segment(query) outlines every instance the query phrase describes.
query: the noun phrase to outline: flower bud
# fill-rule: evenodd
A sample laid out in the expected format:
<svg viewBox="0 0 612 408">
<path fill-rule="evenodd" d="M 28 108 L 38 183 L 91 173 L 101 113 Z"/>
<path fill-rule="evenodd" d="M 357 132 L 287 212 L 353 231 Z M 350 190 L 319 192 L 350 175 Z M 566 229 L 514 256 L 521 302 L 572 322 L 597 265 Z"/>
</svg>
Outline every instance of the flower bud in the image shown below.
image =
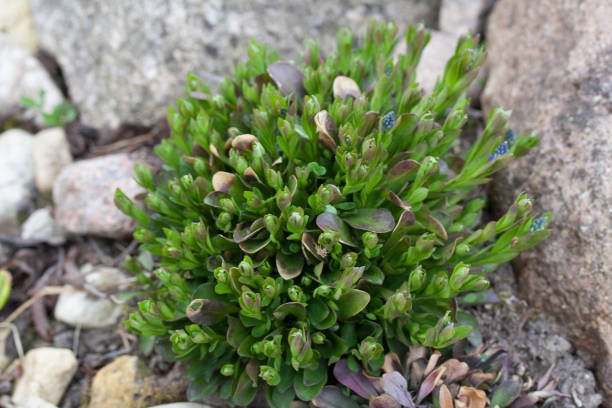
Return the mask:
<svg viewBox="0 0 612 408">
<path fill-rule="evenodd" d="M 376 233 L 371 232 L 367 231 L 369 232 L 365 232 L 362 236 L 362 241 L 365 247 L 369 249 L 371 249 L 375 248 L 378 244 L 378 237 Z"/>
<path fill-rule="evenodd" d="M 185 327 L 186 332 L 188 333 L 194 343 L 201 344 L 209 343 L 214 340 L 213 336 L 208 331 L 213 331 L 208 327 L 206 332 L 198 324 L 193 324 Z"/>
<path fill-rule="evenodd" d="M 215 279 L 220 283 L 226 283 L 228 280 L 228 272 L 224 269 L 220 267 L 215 269 L 214 274 Z"/>
<path fill-rule="evenodd" d="M 224 364 L 220 369 L 220 371 L 221 375 L 226 376 L 232 376 L 234 373 L 234 364 Z"/>
<path fill-rule="evenodd" d="M 170 337 L 170 342 L 171 340 L 173 350 L 177 353 L 181 353 L 189 348 L 192 344 L 191 340 L 188 334 L 183 330 L 176 330 Z"/>
<path fill-rule="evenodd" d="M 230 213 L 236 213 L 236 208 L 232 199 L 228 198 L 222 198 L 219 202 L 220 205 L 223 210 Z"/>
<path fill-rule="evenodd" d="M 518 209 L 520 214 L 524 214 L 526 212 L 530 211 L 533 205 L 533 201 L 531 199 L 527 198 L 523 198 L 517 203 L 518 205 Z"/>
<path fill-rule="evenodd" d="M 276 284 L 275 280 L 271 277 L 267 277 L 264 281 L 262 288 L 263 294 L 270 298 L 276 298 L 277 295 L 280 288 Z"/>
<path fill-rule="evenodd" d="M 318 244 L 320 245 L 329 251 L 331 251 L 334 245 L 338 242 L 339 238 L 338 233 L 334 231 L 332 231 L 326 230 L 320 234 L 318 240 Z"/>
<path fill-rule="evenodd" d="M 298 182 L 298 186 L 302 187 L 302 188 L 308 185 L 308 180 L 310 173 L 310 168 L 306 166 L 302 167 L 299 166 L 295 168 L 295 174 Z"/>
<path fill-rule="evenodd" d="M 301 301 L 303 296 L 303 292 L 301 288 L 300 287 L 296 285 L 291 285 L 293 286 L 289 287 L 288 292 L 287 292 L 290 299 L 294 302 L 299 302 Z"/>
<path fill-rule="evenodd" d="M 450 283 L 451 288 L 457 291 L 459 291 L 466 279 L 469 275 L 470 270 L 469 265 L 464 264 L 460 262 L 454 269 L 453 273 L 451 274 Z"/>
<path fill-rule="evenodd" d="M 271 386 L 275 386 L 279 384 L 281 380 L 281 378 L 277 370 L 270 366 L 264 365 L 259 367 L 260 369 L 259 377 L 263 379 L 267 384 Z"/>
<path fill-rule="evenodd" d="M 363 159 L 367 162 L 369 162 L 373 160 L 376 154 L 376 143 L 375 138 L 371 137 L 367 139 L 362 143 L 362 155 Z"/>
<path fill-rule="evenodd" d="M 411 273 L 409 279 L 410 292 L 417 292 L 424 286 L 426 278 L 426 274 L 423 268 L 419 264 Z"/>
<path fill-rule="evenodd" d="M 484 277 L 477 276 L 479 277 L 474 277 L 477 279 L 472 280 L 465 284 L 462 288 L 463 291 L 481 291 L 487 289 L 489 286 L 489 281 L 483 278 Z"/>
<path fill-rule="evenodd" d="M 346 152 L 343 156 L 343 161 L 344 165 L 347 170 L 352 168 L 354 163 L 355 163 L 355 155 L 350 152 Z"/>
<path fill-rule="evenodd" d="M 253 263 L 250 257 L 246 256 L 245 256 L 238 266 L 240 273 L 243 276 L 251 276 L 253 273 Z"/>
<path fill-rule="evenodd" d="M 334 198 L 335 194 L 334 190 L 330 187 L 326 186 L 321 186 L 319 189 L 317 196 L 320 203 L 325 204 L 329 204 Z"/>
<path fill-rule="evenodd" d="M 314 344 L 322 344 L 325 342 L 326 338 L 326 336 L 321 332 L 314 332 L 311 337 Z"/>
<path fill-rule="evenodd" d="M 359 358 L 363 363 L 367 363 L 381 356 L 383 349 L 382 345 L 378 343 L 373 337 L 368 337 L 360 343 L 358 350 Z"/>
<path fill-rule="evenodd" d="M 331 293 L 332 292 L 331 288 L 327 285 L 321 285 L 315 289 L 313 293 L 315 296 L 328 297 Z"/>
<path fill-rule="evenodd" d="M 247 316 L 259 316 L 261 307 L 261 297 L 259 294 L 255 293 L 248 288 L 243 287 L 243 291 L 239 299 L 239 303 L 241 307 L 243 313 Z"/>
<path fill-rule="evenodd" d="M 274 215 L 270 214 L 264 216 L 264 224 L 266 228 L 271 235 L 275 235 L 278 231 L 280 228 L 280 221 L 278 217 Z"/>
<path fill-rule="evenodd" d="M 461 243 L 456 246 L 455 252 L 459 257 L 463 257 L 467 256 L 470 252 L 471 251 L 471 247 L 469 244 L 465 243 Z"/>
<path fill-rule="evenodd" d="M 271 187 L 276 190 L 280 190 L 283 186 L 283 182 L 281 174 L 275 170 L 271 168 L 268 168 L 265 173 L 266 179 L 267 184 Z"/>
<path fill-rule="evenodd" d="M 288 220 L 288 224 L 287 226 L 290 232 L 300 232 L 304 229 L 306 224 L 306 220 L 304 216 L 304 211 L 302 208 L 298 207 L 289 214 Z"/>
<path fill-rule="evenodd" d="M 348 252 L 342 256 L 340 263 L 342 269 L 346 269 L 351 268 L 356 264 L 358 256 L 355 252 Z"/>
<path fill-rule="evenodd" d="M 399 290 L 386 300 L 384 311 L 384 315 L 387 320 L 392 320 L 401 316 L 408 312 L 412 308 L 412 304 L 410 292 L 407 290 Z"/>
<path fill-rule="evenodd" d="M 285 189 L 285 190 L 278 191 L 276 195 L 276 203 L 279 209 L 283 211 L 291 204 L 291 200 L 292 198 L 290 193 Z"/>
</svg>

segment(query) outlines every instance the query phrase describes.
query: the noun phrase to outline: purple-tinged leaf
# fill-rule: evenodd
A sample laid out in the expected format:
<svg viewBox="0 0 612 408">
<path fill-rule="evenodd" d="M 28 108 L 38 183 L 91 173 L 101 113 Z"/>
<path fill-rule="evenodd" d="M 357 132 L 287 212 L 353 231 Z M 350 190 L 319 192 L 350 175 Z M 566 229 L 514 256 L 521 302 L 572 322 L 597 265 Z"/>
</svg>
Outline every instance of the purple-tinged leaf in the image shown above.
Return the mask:
<svg viewBox="0 0 612 408">
<path fill-rule="evenodd" d="M 220 202 L 222 198 L 226 198 L 227 194 L 219 191 L 215 191 L 210 193 L 204 198 L 204 204 L 217 208 L 222 208 Z"/>
<path fill-rule="evenodd" d="M 339 237 L 339 241 L 344 244 L 355 247 L 357 245 L 353 239 L 351 235 L 350 231 L 347 225 L 335 214 L 328 212 L 323 212 L 317 216 L 316 221 L 316 225 L 323 231 L 328 230 L 332 231 L 337 232 Z"/>
<path fill-rule="evenodd" d="M 271 241 L 270 236 L 266 239 L 262 240 L 250 240 L 240 243 L 239 246 L 244 253 L 252 254 L 256 253 L 265 248 Z"/>
<path fill-rule="evenodd" d="M 378 393 L 371 382 L 360 370 L 356 372 L 351 370 L 348 366 L 346 358 L 335 363 L 333 371 L 335 378 L 343 385 L 347 387 L 360 396 L 368 400 L 372 397 L 378 396 Z"/>
<path fill-rule="evenodd" d="M 186 314 L 189 319 L 190 320 L 195 323 L 205 325 L 213 325 L 225 319 L 227 314 L 236 311 L 236 307 L 229 303 L 223 301 L 204 299 L 195 299 L 186 307 Z"/>
<path fill-rule="evenodd" d="M 196 91 L 192 91 L 190 94 L 190 97 L 199 100 L 204 101 L 208 101 L 209 97 L 208 94 L 201 92 Z"/>
<path fill-rule="evenodd" d="M 388 189 L 384 189 L 383 191 L 384 193 L 387 197 L 389 201 L 390 201 L 399 207 L 407 211 L 411 209 L 409 202 L 405 200 L 400 198 L 397 194 L 392 191 Z"/>
<path fill-rule="evenodd" d="M 419 389 L 417 397 L 417 403 L 419 403 L 433 391 L 444 371 L 444 368 L 439 367 L 430 373 L 425 379 L 422 383 Z"/>
<path fill-rule="evenodd" d="M 330 115 L 326 110 L 322 110 L 315 115 L 314 119 L 319 135 L 319 140 L 322 144 L 333 152 L 335 152 L 337 148 L 337 143 L 335 137 L 336 131 L 336 126 L 333 120 Z"/>
<path fill-rule="evenodd" d="M 303 82 L 304 75 L 298 67 L 288 62 L 275 62 L 267 66 L 267 72 L 281 92 L 285 95 L 295 94 L 298 98 L 302 98 L 305 93 Z"/>
<path fill-rule="evenodd" d="M 408 391 L 408 384 L 406 379 L 399 372 L 395 371 L 394 372 L 383 374 L 382 379 L 382 387 L 384 391 L 402 405 L 411 408 L 415 408 L 412 397 Z"/>
<path fill-rule="evenodd" d="M 215 191 L 227 193 L 230 189 L 234 183 L 235 178 L 234 174 L 222 171 L 217 171 L 212 177 L 212 184 Z"/>
<path fill-rule="evenodd" d="M 370 408 L 400 408 L 403 406 L 391 396 L 387 394 L 383 394 L 376 397 L 370 398 L 369 405 Z"/>
<path fill-rule="evenodd" d="M 311 402 L 316 408 L 359 408 L 359 405 L 353 400 L 344 394 L 342 392 L 338 387 L 332 386 L 325 386 L 322 390 Z"/>
<path fill-rule="evenodd" d="M 251 134 L 242 134 L 237 136 L 231 140 L 231 147 L 238 150 L 242 151 L 247 150 L 252 150 L 252 144 L 258 141 L 257 137 Z"/>
<path fill-rule="evenodd" d="M 456 359 L 450 359 L 442 363 L 440 367 L 447 367 L 441 378 L 446 383 L 450 385 L 464 378 L 468 373 L 470 369 L 469 365 Z"/>
<path fill-rule="evenodd" d="M 351 214 L 346 215 L 342 218 L 353 228 L 378 233 L 384 233 L 392 231 L 395 225 L 395 223 L 392 215 L 388 210 L 381 208 L 375 209 L 367 208 L 357 209 L 357 210 Z"/>
<path fill-rule="evenodd" d="M 334 98 L 339 98 L 343 100 L 350 96 L 354 98 L 358 98 L 361 94 L 361 91 L 357 83 L 351 78 L 345 76 L 339 75 L 334 80 L 332 85 Z"/>
<path fill-rule="evenodd" d="M 302 234 L 301 244 L 302 242 L 302 250 L 304 257 L 310 260 L 319 261 L 323 260 L 326 254 L 322 252 L 311 233 L 305 233 Z"/>
<path fill-rule="evenodd" d="M 382 368 L 385 373 L 390 373 L 396 371 L 401 372 L 402 368 L 401 363 L 397 354 L 393 352 L 390 352 L 386 354 L 384 358 L 384 362 Z"/>
<path fill-rule="evenodd" d="M 264 228 L 263 218 L 260 218 L 252 222 L 247 221 L 237 224 L 233 232 L 233 239 L 235 243 L 241 243 L 252 237 Z"/>
<path fill-rule="evenodd" d="M 439 404 L 440 408 L 454 408 L 453 400 L 450 392 L 448 388 L 444 383 L 440 388 L 439 395 Z"/>
<path fill-rule="evenodd" d="M 281 277 L 286 280 L 293 279 L 297 277 L 301 274 L 304 264 L 304 258 L 300 256 L 285 254 L 279 251 L 276 256 L 276 263 L 277 269 Z"/>
<path fill-rule="evenodd" d="M 405 178 L 416 172 L 420 166 L 420 163 L 414 160 L 409 159 L 405 160 L 401 160 L 390 169 L 387 177 L 390 179 L 394 179 L 400 177 Z"/>
</svg>

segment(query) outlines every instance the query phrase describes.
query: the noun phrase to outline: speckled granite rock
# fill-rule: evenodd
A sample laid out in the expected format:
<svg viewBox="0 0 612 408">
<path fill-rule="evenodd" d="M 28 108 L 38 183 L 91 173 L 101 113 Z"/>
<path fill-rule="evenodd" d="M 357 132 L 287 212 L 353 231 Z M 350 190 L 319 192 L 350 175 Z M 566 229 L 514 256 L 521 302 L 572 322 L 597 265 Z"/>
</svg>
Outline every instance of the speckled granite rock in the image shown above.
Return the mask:
<svg viewBox="0 0 612 408">
<path fill-rule="evenodd" d="M 245 59 L 247 45 L 252 37 L 271 43 L 283 58 L 297 58 L 305 39 L 311 37 L 320 38 L 323 52 L 334 50 L 337 27 L 345 24 L 361 32 L 369 19 L 393 19 L 402 26 L 423 21 L 430 26 L 437 24 L 437 9 L 440 0 L 343 0 L 339 2 L 286 0 L 257 1 L 227 0 L 188 0 L 182 1 L 158 0 L 143 2 L 68 0 L 32 0 L 34 20 L 42 47 L 54 54 L 62 67 L 73 100 L 77 105 L 85 123 L 100 127 L 116 127 L 122 120 L 150 124 L 166 114 L 166 106 L 182 95 L 186 73 L 190 71 L 209 79 L 211 74 L 223 77 L 230 72 L 235 62 Z"/>
<path fill-rule="evenodd" d="M 539 0 L 500 0 L 490 16 L 487 33 L 490 75 L 483 97 L 483 103 L 486 110 L 498 104 L 515 109 L 510 123 L 520 131 L 531 128 L 541 133 L 543 143 L 528 156 L 513 164 L 492 183 L 492 202 L 500 208 L 505 208 L 519 192 L 526 191 L 535 197 L 539 207 L 553 212 L 552 238 L 521 255 L 517 263 L 522 287 L 531 302 L 561 317 L 570 329 L 576 342 L 596 355 L 598 364 L 597 375 L 608 402 L 612 406 L 612 259 L 612 32 L 612 7 L 609 0 Z"/>
<path fill-rule="evenodd" d="M 136 163 L 149 162 L 153 160 L 146 154 L 133 154 L 121 153 L 75 162 L 65 167 L 56 179 L 53 190 L 53 197 L 55 204 L 55 218 L 60 225 L 70 233 L 81 234 L 90 234 L 115 238 L 126 237 L 132 233 L 135 226 L 135 221 L 121 213 L 116 207 L 113 200 L 116 187 L 120 189 L 131 198 L 144 191 L 133 179 L 133 168 Z"/>
</svg>

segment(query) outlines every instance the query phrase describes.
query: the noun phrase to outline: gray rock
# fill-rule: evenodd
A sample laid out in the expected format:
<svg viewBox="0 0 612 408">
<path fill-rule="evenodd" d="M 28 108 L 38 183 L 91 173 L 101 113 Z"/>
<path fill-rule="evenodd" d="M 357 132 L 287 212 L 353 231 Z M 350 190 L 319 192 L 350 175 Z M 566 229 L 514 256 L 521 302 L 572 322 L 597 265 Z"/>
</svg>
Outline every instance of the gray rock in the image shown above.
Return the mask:
<svg viewBox="0 0 612 408">
<path fill-rule="evenodd" d="M 136 3 L 118 0 L 95 2 L 84 0 L 32 0 L 34 21 L 42 46 L 54 54 L 62 67 L 73 99 L 80 111 L 84 122 L 99 127 L 116 127 L 121 122 L 127 121 L 151 124 L 166 114 L 167 105 L 182 96 L 186 74 L 192 72 L 206 79 L 228 75 L 235 63 L 245 59 L 247 45 L 252 37 L 269 42 L 283 58 L 297 58 L 305 39 L 311 37 L 321 39 L 321 48 L 326 55 L 334 50 L 337 27 L 347 25 L 358 31 L 363 31 L 369 19 L 394 20 L 403 26 L 423 21 L 430 26 L 436 25 L 439 0 L 389 0 L 382 2 L 367 0 L 317 1 L 282 0 L 260 1 L 224 0 L 190 0 L 180 1 L 160 0 Z"/>
<path fill-rule="evenodd" d="M 19 129 L 12 129 L 0 134 L 0 152 L 2 152 L 2 160 L 0 160 L 0 204 L 0 222 L 6 220 L 15 219 L 19 204 L 23 200 L 28 197 L 29 193 L 28 184 L 33 182 L 32 137 L 29 133 Z M 0 65 L 3 63 L 0 58 Z M 0 72 L 0 79 L 2 75 Z"/>
<path fill-rule="evenodd" d="M 487 33 L 490 75 L 483 96 L 483 105 L 487 111 L 497 104 L 513 109 L 511 124 L 518 131 L 533 129 L 541 134 L 542 142 L 537 149 L 502 172 L 492 185 L 491 201 L 501 214 L 521 191 L 526 191 L 535 198 L 538 208 L 552 211 L 551 238 L 520 256 L 518 260 L 521 290 L 533 304 L 559 316 L 569 328 L 578 347 L 594 353 L 598 365 L 597 374 L 608 405 L 612 405 L 612 262 L 612 109 L 611 99 L 612 87 L 612 8 L 609 0 L 569 1 L 545 0 L 500 0 L 489 18 Z"/>
<path fill-rule="evenodd" d="M 431 93 L 435 86 L 437 79 L 442 76 L 447 62 L 454 54 L 459 35 L 437 31 L 432 31 L 430 40 L 424 50 L 419 64 L 416 71 L 416 75 L 417 81 L 427 94 Z"/>
<path fill-rule="evenodd" d="M 50 403 L 38 397 L 33 396 L 23 398 L 17 408 L 56 408 L 56 405 Z"/>
<path fill-rule="evenodd" d="M 54 310 L 54 315 L 56 320 L 63 322 L 72 326 L 81 326 L 85 328 L 97 328 L 108 327 L 116 324 L 122 313 L 122 307 L 116 304 L 108 298 L 95 296 L 84 291 L 61 292 Z M 84 277 L 85 285 L 101 290 L 115 288 L 119 285 L 128 281 L 129 277 L 119 269 L 102 266 L 93 266 L 87 263 L 80 270 Z"/>
<path fill-rule="evenodd" d="M 37 397 L 47 402 L 55 405 L 59 404 L 61 398 L 72 379 L 77 369 L 78 362 L 71 350 L 62 348 L 44 347 L 29 350 L 24 357 L 23 366 L 23 374 L 17 381 L 13 393 L 12 398 L 15 403 L 21 404 L 29 398 L 33 397 Z"/>
<path fill-rule="evenodd" d="M 0 32 L 5 33 L 21 46 L 31 51 L 35 51 L 37 47 L 37 43 L 36 34 L 34 30 L 30 4 L 30 1 L 16 0 L 2 0 L 2 8 L 0 8 Z"/>
<path fill-rule="evenodd" d="M 39 191 L 45 194 L 51 193 L 55 179 L 63 168 L 72 162 L 72 156 L 70 152 L 70 146 L 63 128 L 56 127 L 43 130 L 36 134 L 33 140 L 32 150 L 34 161 L 34 176 L 36 185 Z"/>
<path fill-rule="evenodd" d="M 53 190 L 53 197 L 55 204 L 55 218 L 60 225 L 69 232 L 77 234 L 90 234 L 115 238 L 126 237 L 132 233 L 136 223 L 117 209 L 113 201 L 115 191 L 118 187 L 131 198 L 144 191 L 133 179 L 133 168 L 136 163 L 149 161 L 151 156 L 140 154 L 128 154 L 122 153 L 84 160 L 73 163 L 64 168 L 56 179 Z"/>
<path fill-rule="evenodd" d="M 489 0 L 442 0 L 439 13 L 439 30 L 460 35 L 464 35 L 469 29 L 473 34 L 480 33 L 482 24 L 481 23 L 483 15 L 491 1 Z"/>
<path fill-rule="evenodd" d="M 0 78 L 2 78 L 2 85 L 0 89 L 0 115 L 7 114 L 18 106 L 22 97 L 28 97 L 38 100 L 39 91 L 44 90 L 45 94 L 43 110 L 50 113 L 53 108 L 64 100 L 63 96 L 47 72 L 37 59 L 27 50 L 18 45 L 5 34 L 0 34 Z M 33 119 L 40 127 L 44 124 L 41 116 L 32 111 L 26 111 L 23 119 Z"/>
<path fill-rule="evenodd" d="M 42 208 L 33 212 L 24 223 L 22 226 L 21 238 L 25 240 L 40 240 L 55 243 L 63 242 L 65 233 L 63 229 L 57 224 L 52 215 L 52 211 L 48 208 Z"/>
</svg>

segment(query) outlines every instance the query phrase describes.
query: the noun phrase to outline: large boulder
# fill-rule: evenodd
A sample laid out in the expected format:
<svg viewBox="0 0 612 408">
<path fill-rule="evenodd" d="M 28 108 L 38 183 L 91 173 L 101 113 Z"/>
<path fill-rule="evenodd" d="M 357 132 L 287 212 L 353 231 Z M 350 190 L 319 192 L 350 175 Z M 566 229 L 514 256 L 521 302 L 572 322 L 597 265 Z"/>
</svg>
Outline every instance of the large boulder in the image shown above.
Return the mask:
<svg viewBox="0 0 612 408">
<path fill-rule="evenodd" d="M 246 2 L 242 0 L 201 0 L 138 2 L 115 0 L 93 2 L 86 0 L 31 0 L 35 24 L 42 47 L 54 54 L 62 67 L 72 99 L 78 107 L 84 122 L 94 126 L 112 128 L 125 121 L 152 124 L 166 113 L 166 107 L 182 94 L 187 73 L 191 71 L 205 79 L 231 74 L 233 65 L 246 57 L 246 46 L 252 38 L 268 41 L 283 58 L 297 58 L 305 39 L 311 37 L 321 39 L 321 49 L 327 53 L 335 49 L 336 30 L 345 24 L 359 31 L 363 31 L 369 19 L 395 20 L 403 25 L 424 21 L 430 26 L 436 24 L 439 0 L 391 0 L 380 2 L 361 0 L 325 1 L 278 0 Z"/>
<path fill-rule="evenodd" d="M 504 209 L 521 190 L 534 196 L 539 208 L 552 211 L 552 235 L 550 239 L 524 254 L 518 259 L 519 281 L 530 302 L 560 316 L 570 328 L 578 345 L 597 355 L 599 382 L 607 397 L 608 404 L 612 404 L 612 247 L 612 32 L 612 6 L 609 0 L 500 0 L 495 8 L 488 23 L 487 36 L 490 74 L 483 98 L 483 105 L 487 111 L 497 104 L 515 108 L 510 123 L 519 131 L 532 128 L 542 135 L 541 145 L 527 157 L 515 163 L 495 180 L 491 197 L 494 204 Z"/>
</svg>

